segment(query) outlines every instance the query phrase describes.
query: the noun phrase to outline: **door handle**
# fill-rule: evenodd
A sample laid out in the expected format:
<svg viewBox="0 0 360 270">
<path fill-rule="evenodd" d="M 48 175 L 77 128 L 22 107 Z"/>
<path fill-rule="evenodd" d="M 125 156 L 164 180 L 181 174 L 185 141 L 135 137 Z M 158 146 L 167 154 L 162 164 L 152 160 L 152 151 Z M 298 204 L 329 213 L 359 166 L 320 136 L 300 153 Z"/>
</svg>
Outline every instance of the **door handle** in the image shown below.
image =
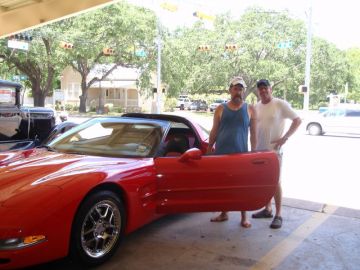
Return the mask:
<svg viewBox="0 0 360 270">
<path fill-rule="evenodd" d="M 266 164 L 267 162 L 267 160 L 265 159 L 254 159 L 256 160 L 252 160 L 252 163 L 256 165 Z"/>
</svg>

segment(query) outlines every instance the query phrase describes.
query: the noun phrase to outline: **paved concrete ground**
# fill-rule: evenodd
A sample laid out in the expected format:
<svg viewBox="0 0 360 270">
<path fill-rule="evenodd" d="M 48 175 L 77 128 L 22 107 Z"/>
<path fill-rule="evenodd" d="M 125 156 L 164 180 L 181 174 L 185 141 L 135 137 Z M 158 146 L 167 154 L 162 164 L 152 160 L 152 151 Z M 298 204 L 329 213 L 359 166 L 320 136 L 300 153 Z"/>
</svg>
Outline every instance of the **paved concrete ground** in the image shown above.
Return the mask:
<svg viewBox="0 0 360 270">
<path fill-rule="evenodd" d="M 95 269 L 108 270 L 116 269 L 131 270 L 156 269 L 160 270 L 179 269 L 224 269 L 228 270 L 237 269 L 328 269 L 360 269 L 360 211 L 342 208 L 292 199 L 285 199 L 283 212 L 284 222 L 283 228 L 275 230 L 269 228 L 271 219 L 251 219 L 253 226 L 249 229 L 244 229 L 239 224 L 239 213 L 231 212 L 229 221 L 221 223 L 209 223 L 210 218 L 218 213 L 201 213 L 172 215 L 164 217 L 146 226 L 127 236 L 118 251 L 110 261 Z M 68 261 L 60 261 L 44 265 L 32 269 L 78 269 Z"/>
</svg>

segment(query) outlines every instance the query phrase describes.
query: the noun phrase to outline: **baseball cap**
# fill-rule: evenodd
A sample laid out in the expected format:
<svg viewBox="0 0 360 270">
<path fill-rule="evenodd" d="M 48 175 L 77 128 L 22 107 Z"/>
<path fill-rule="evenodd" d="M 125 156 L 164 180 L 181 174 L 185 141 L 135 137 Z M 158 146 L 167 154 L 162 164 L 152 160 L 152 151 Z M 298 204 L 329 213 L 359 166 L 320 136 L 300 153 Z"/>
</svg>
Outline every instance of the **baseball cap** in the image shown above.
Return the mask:
<svg viewBox="0 0 360 270">
<path fill-rule="evenodd" d="M 230 87 L 235 86 L 233 85 L 237 85 L 239 84 L 243 86 L 244 88 L 248 86 L 246 84 L 242 77 L 233 77 L 235 78 L 231 79 L 230 83 Z"/>
<path fill-rule="evenodd" d="M 257 87 L 259 88 L 261 86 L 268 86 L 266 87 L 271 86 L 269 81 L 265 79 L 260 79 L 262 80 L 257 81 Z"/>
</svg>

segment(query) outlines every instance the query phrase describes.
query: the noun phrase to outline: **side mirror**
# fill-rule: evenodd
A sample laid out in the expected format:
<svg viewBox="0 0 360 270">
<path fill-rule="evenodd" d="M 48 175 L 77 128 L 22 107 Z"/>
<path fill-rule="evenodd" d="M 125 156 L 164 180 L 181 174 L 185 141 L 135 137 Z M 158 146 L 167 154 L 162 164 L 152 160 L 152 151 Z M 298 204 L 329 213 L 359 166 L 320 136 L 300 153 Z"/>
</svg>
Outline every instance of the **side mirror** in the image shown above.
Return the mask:
<svg viewBox="0 0 360 270">
<path fill-rule="evenodd" d="M 189 160 L 200 160 L 202 156 L 202 153 L 200 149 L 196 148 L 192 148 L 188 150 L 185 153 L 180 156 L 179 161 L 180 162 L 185 162 Z"/>
</svg>

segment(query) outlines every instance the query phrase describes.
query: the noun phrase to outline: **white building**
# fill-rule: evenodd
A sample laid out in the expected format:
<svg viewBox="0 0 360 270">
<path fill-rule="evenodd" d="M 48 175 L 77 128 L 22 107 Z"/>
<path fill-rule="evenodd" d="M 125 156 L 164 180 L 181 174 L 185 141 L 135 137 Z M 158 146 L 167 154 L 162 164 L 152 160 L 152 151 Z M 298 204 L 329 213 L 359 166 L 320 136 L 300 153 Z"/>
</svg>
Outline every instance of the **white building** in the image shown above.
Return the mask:
<svg viewBox="0 0 360 270">
<path fill-rule="evenodd" d="M 88 91 L 88 95 L 86 103 L 87 108 L 97 108 L 101 104 L 113 104 L 113 106 L 123 108 L 127 111 L 139 110 L 141 105 L 139 90 L 137 86 L 137 82 L 140 76 L 139 70 L 132 68 L 116 67 L 103 81 L 98 81 L 91 85 Z M 61 80 L 61 90 L 63 93 L 63 104 L 68 104 L 79 105 L 80 101 L 79 97 L 81 94 L 81 77 L 79 73 L 70 66 L 63 70 Z M 90 72 L 87 78 L 87 83 L 96 77 L 101 78 L 105 72 L 111 68 L 112 64 L 104 64 L 100 65 L 96 65 Z"/>
</svg>

